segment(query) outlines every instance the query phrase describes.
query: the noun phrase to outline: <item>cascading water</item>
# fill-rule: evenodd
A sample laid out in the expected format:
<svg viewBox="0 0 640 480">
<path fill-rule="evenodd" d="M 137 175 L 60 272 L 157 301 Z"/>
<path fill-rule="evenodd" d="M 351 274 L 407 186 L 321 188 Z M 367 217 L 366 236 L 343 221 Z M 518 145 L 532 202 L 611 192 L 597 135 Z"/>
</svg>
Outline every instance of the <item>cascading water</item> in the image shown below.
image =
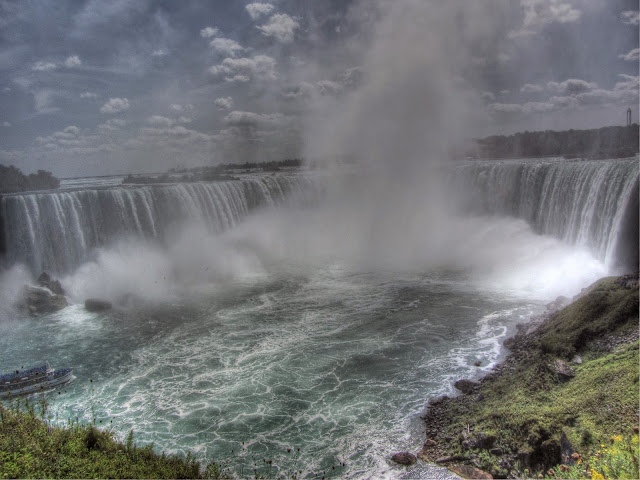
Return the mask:
<svg viewBox="0 0 640 480">
<path fill-rule="evenodd" d="M 203 224 L 215 234 L 233 227 L 253 209 L 281 204 L 290 193 L 297 193 L 294 201 L 312 197 L 322 183 L 311 176 L 300 174 L 253 176 L 235 181 L 126 187 L 83 189 L 71 191 L 8 195 L 2 198 L 7 264 L 25 263 L 34 274 L 44 270 L 56 273 L 68 273 L 91 257 L 96 248 L 107 246 L 124 236 L 163 242 L 170 231 L 189 220 Z M 638 160 L 634 159 L 619 160 L 579 161 L 553 160 L 474 161 L 448 170 L 451 188 L 461 200 L 463 211 L 479 214 L 509 215 L 526 220 L 537 233 L 555 236 L 568 244 L 586 248 L 611 267 L 633 268 L 637 263 Z"/>
<path fill-rule="evenodd" d="M 569 244 L 587 248 L 608 265 L 615 267 L 637 267 L 638 183 L 638 159 L 577 161 L 554 160 L 539 160 L 474 161 L 457 167 L 450 178 L 455 191 L 463 194 L 462 208 L 473 213 L 509 215 L 526 220 L 537 233 L 555 236 Z"/>
<path fill-rule="evenodd" d="M 206 225 L 214 234 L 232 228 L 253 209 L 282 204 L 289 194 L 297 194 L 295 199 L 310 198 L 317 184 L 306 175 L 264 175 L 239 180 L 210 183 L 187 183 L 94 189 L 84 189 L 72 191 L 18 194 L 2 197 L 2 208 L 6 226 L 7 259 L 9 263 L 26 263 L 35 275 L 42 271 L 61 273 L 69 272 L 88 259 L 96 248 L 106 246 L 123 237 L 130 237 L 162 241 L 170 230 L 190 220 Z"/>
</svg>

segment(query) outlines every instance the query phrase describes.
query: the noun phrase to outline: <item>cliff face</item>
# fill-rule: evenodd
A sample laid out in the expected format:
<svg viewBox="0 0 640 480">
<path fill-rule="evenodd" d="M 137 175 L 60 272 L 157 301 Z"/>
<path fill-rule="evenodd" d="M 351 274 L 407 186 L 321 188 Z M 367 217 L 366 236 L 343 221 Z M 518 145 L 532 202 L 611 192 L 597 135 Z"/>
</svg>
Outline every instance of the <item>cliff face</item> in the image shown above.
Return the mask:
<svg viewBox="0 0 640 480">
<path fill-rule="evenodd" d="M 532 477 L 539 473 L 558 478 L 592 478 L 592 469 L 602 475 L 602 469 L 619 464 L 619 471 L 608 471 L 615 478 L 638 478 L 637 462 L 633 463 L 638 447 L 638 314 L 638 276 L 603 278 L 587 289 L 569 306 L 538 319 L 537 329 L 527 325 L 506 344 L 511 351 L 509 357 L 488 376 L 458 397 L 432 400 L 426 418 L 427 442 L 420 454 L 423 459 L 453 466 L 459 464 L 476 467 L 498 478 Z M 620 457 L 601 465 L 612 451 Z"/>
</svg>

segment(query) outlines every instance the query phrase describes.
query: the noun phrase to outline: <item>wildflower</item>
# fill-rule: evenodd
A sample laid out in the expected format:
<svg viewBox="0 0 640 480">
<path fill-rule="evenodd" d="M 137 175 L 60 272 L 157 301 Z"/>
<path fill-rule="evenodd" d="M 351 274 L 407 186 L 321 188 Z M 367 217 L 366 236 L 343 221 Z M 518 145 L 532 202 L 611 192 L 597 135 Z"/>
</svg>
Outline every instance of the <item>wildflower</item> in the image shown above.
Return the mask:
<svg viewBox="0 0 640 480">
<path fill-rule="evenodd" d="M 591 469 L 591 479 L 594 480 L 604 480 L 604 476 L 595 470 L 595 469 Z"/>
</svg>

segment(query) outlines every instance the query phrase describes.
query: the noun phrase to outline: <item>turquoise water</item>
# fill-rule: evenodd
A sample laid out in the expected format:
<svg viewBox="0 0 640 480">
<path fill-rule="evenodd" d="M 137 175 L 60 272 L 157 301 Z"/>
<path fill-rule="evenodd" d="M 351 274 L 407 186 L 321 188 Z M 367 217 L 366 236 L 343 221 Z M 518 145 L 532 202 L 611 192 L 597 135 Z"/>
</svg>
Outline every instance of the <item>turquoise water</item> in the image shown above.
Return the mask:
<svg viewBox="0 0 640 480">
<path fill-rule="evenodd" d="M 151 305 L 141 305 L 99 314 L 87 313 L 80 304 L 39 319 L 17 318 L 0 323 L 0 363 L 5 366 L 28 364 L 39 358 L 49 360 L 54 367 L 73 366 L 77 380 L 49 396 L 58 421 L 76 417 L 111 427 L 122 438 L 133 428 L 138 444 L 154 443 L 157 450 L 185 454 L 189 449 L 204 461 L 222 460 L 237 472 L 251 472 L 254 462 L 263 467 L 263 458 L 271 460 L 283 474 L 300 469 L 306 477 L 322 476 L 323 471 L 339 477 L 396 476 L 403 472 L 388 461 L 390 454 L 400 450 L 416 451 L 424 441 L 420 416 L 430 395 L 453 394 L 451 383 L 459 378 L 481 375 L 500 357 L 500 343 L 516 323 L 542 308 L 539 303 L 474 289 L 461 274 L 404 274 L 355 272 L 329 262 L 321 268 L 307 271 L 294 265 L 282 265 L 267 276 L 237 281 Z M 437 475 L 438 467 L 421 467 L 423 475 Z M 483 366 L 472 366 L 479 359 Z"/>
</svg>

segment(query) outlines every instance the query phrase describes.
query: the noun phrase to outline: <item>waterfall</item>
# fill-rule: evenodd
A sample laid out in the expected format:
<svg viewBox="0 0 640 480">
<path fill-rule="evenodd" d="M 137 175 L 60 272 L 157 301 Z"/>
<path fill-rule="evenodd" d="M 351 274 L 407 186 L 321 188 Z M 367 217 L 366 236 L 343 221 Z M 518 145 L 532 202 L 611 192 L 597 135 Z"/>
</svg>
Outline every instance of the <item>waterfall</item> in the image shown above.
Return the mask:
<svg viewBox="0 0 640 480">
<path fill-rule="evenodd" d="M 4 220 L 5 263 L 25 263 L 35 275 L 42 271 L 60 274 L 69 272 L 92 257 L 97 248 L 109 245 L 126 236 L 160 242 L 186 221 L 198 222 L 216 233 L 232 228 L 256 208 L 278 206 L 288 201 L 295 205 L 315 200 L 326 183 L 310 174 L 257 175 L 231 181 L 86 188 L 67 191 L 26 193 L 6 195 L 1 200 L 0 219 Z M 448 167 L 445 171 L 450 188 L 465 213 L 488 215 L 507 215 L 525 219 L 537 233 L 558 237 L 568 244 L 586 248 L 612 268 L 638 269 L 638 159 L 578 161 L 539 159 L 526 160 L 475 161 Z"/>
<path fill-rule="evenodd" d="M 637 269 L 638 255 L 638 180 L 639 172 L 638 159 L 574 161 L 555 159 L 551 160 L 521 160 L 468 162 L 455 168 L 450 178 L 451 186 L 461 195 L 463 209 L 474 213 L 508 215 L 526 220 L 537 233 L 555 236 L 570 244 L 587 248 L 611 267 L 621 266 Z"/>
<path fill-rule="evenodd" d="M 310 200 L 316 190 L 317 182 L 307 175 L 281 175 L 259 176 L 229 181 L 188 183 L 84 189 L 70 191 L 15 194 L 2 197 L 2 215 L 6 228 L 6 259 L 9 264 L 20 262 L 28 265 L 34 274 L 45 271 L 59 274 L 70 271 L 90 258 L 97 247 L 105 246 L 125 236 L 162 241 L 169 232 L 187 221 L 201 222 L 215 233 L 234 227 L 251 211 L 260 207 L 269 207 L 282 204 L 290 197 L 296 202 Z"/>
</svg>

